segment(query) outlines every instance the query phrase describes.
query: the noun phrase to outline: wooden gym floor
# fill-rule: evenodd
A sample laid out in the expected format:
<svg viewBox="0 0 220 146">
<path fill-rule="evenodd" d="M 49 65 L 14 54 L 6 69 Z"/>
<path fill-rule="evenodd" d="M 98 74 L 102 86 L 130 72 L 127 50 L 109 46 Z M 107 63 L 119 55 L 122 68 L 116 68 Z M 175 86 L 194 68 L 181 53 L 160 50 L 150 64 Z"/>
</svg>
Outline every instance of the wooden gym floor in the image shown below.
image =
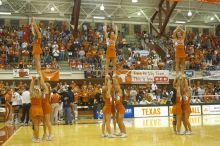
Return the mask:
<svg viewBox="0 0 220 146">
<path fill-rule="evenodd" d="M 173 120 L 167 117 L 153 118 L 146 118 L 126 119 L 125 123 L 127 127 L 128 138 L 113 138 L 109 139 L 101 137 L 101 122 L 97 120 L 79 121 L 79 124 L 69 125 L 61 125 L 53 126 L 53 131 L 54 137 L 53 141 L 42 141 L 41 143 L 37 144 L 31 142 L 32 134 L 32 127 L 21 127 L 2 145 L 9 146 L 219 146 L 220 144 L 220 116 L 192 116 L 190 120 L 193 126 L 193 135 L 177 135 L 173 134 L 172 129 L 171 122 Z M 42 136 L 42 127 L 40 136 Z"/>
</svg>

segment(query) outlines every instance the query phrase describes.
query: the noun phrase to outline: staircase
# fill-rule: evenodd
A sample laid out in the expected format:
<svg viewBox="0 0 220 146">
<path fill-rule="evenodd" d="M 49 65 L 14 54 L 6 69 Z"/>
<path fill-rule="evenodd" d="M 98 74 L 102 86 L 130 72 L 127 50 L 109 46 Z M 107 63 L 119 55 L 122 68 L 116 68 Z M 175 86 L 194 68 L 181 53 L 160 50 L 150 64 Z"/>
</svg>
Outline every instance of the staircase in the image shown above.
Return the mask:
<svg viewBox="0 0 220 146">
<path fill-rule="evenodd" d="M 68 61 L 59 61 L 59 69 L 63 71 L 67 71 L 71 69 L 69 66 L 69 65 Z"/>
<path fill-rule="evenodd" d="M 157 54 L 161 57 L 162 61 L 165 61 L 166 59 L 166 54 L 165 50 L 158 45 L 159 44 L 153 43 L 155 44 L 149 43 L 147 43 L 147 48 L 148 46 L 151 51 L 153 50 L 156 51 Z"/>
</svg>

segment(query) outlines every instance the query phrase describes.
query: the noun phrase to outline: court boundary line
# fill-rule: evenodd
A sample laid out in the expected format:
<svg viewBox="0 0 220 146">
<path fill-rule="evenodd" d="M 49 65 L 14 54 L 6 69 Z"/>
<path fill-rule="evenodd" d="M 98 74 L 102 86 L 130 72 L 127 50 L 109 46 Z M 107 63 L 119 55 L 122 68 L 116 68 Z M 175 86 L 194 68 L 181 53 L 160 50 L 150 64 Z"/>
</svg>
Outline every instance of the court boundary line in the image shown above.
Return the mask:
<svg viewBox="0 0 220 146">
<path fill-rule="evenodd" d="M 8 139 L 4 142 L 2 146 L 5 146 L 8 142 L 9 141 L 20 131 L 23 127 L 19 127 L 9 138 L 10 139 Z"/>
</svg>

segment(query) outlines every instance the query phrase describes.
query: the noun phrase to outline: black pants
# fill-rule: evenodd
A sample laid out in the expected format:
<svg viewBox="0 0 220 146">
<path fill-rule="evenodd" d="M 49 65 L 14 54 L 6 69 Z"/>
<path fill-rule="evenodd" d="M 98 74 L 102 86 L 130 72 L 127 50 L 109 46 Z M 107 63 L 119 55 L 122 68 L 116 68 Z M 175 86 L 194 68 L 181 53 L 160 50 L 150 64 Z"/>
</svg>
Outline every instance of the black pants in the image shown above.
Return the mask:
<svg viewBox="0 0 220 146">
<path fill-rule="evenodd" d="M 23 108 L 21 122 L 24 123 L 28 123 L 29 121 L 29 112 L 31 104 L 30 103 L 28 104 L 23 104 L 22 108 Z M 27 119 L 26 120 L 26 121 L 23 120 Z"/>
</svg>

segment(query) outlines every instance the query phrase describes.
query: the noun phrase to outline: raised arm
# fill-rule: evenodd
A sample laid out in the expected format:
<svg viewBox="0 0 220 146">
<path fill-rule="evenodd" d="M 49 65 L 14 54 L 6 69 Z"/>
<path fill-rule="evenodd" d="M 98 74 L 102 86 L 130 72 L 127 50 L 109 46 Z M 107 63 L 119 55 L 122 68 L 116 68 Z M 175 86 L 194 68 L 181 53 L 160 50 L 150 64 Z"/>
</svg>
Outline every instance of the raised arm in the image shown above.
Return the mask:
<svg viewBox="0 0 220 146">
<path fill-rule="evenodd" d="M 33 26 L 34 29 L 37 34 L 38 38 L 42 38 L 41 32 L 40 32 L 38 27 L 34 18 L 32 18 L 32 22 Z"/>
<path fill-rule="evenodd" d="M 118 34 L 118 28 L 116 24 L 115 26 L 115 42 L 117 40 Z"/>
<path fill-rule="evenodd" d="M 43 89 L 45 94 L 49 94 L 49 91 L 48 87 L 45 82 L 42 75 L 42 72 L 40 70 L 40 83 Z"/>
<path fill-rule="evenodd" d="M 29 89 L 31 96 L 33 92 L 34 83 L 35 77 L 32 77 L 32 79 L 30 85 L 30 89 Z"/>
<path fill-rule="evenodd" d="M 103 29 L 106 40 L 107 40 L 108 36 L 107 29 L 107 23 L 104 23 Z"/>
</svg>

